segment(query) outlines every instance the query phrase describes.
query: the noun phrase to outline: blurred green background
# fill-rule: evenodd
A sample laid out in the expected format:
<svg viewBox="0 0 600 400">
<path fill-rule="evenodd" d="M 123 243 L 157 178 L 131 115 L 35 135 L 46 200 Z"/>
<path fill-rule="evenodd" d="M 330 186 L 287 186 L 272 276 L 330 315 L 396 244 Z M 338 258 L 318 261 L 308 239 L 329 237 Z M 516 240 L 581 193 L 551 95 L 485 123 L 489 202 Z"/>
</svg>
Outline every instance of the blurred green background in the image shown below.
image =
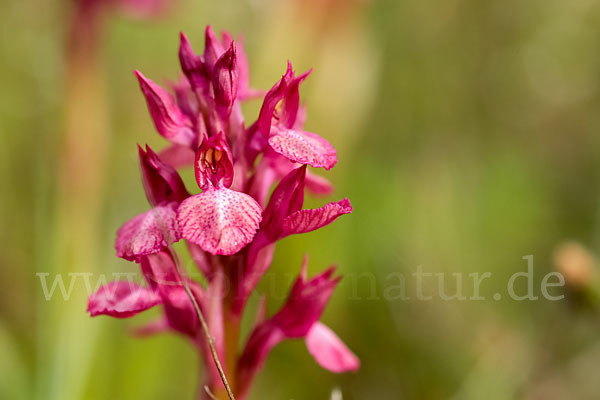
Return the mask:
<svg viewBox="0 0 600 400">
<path fill-rule="evenodd" d="M 174 1 L 167 13 L 154 19 L 133 19 L 122 13 L 108 12 L 99 31 L 97 57 L 86 58 L 92 67 L 79 90 L 88 101 L 70 104 L 66 45 L 73 3 L 53 0 L 11 0 L 0 2 L 0 133 L 1 219 L 0 244 L 0 399 L 193 399 L 200 363 L 183 339 L 165 334 L 140 340 L 127 333 L 152 315 L 127 320 L 87 317 L 85 287 L 78 281 L 68 302 L 57 296 L 46 302 L 38 273 L 82 273 L 107 274 L 137 269 L 114 256 L 113 239 L 119 225 L 147 208 L 136 162 L 136 142 L 162 148 L 166 143 L 156 134 L 131 70 L 139 69 L 158 82 L 178 77 L 178 31 L 185 31 L 198 52 L 202 49 L 205 24 L 244 36 L 250 62 L 252 87 L 267 89 L 280 77 L 289 58 L 298 71 L 315 68 L 301 92 L 308 109 L 307 129 L 320 133 L 338 148 L 340 163 L 326 175 L 337 186 L 333 198 L 349 197 L 356 211 L 323 230 L 283 240 L 261 289 L 274 295 L 268 307 L 276 311 L 299 268 L 303 253 L 309 253 L 311 274 L 335 262 L 345 276 L 322 317 L 362 360 L 357 374 L 333 375 L 316 366 L 301 340 L 287 342 L 275 348 L 252 392 L 253 399 L 327 399 L 335 387 L 348 399 L 599 399 L 600 328 L 597 302 L 594 252 L 600 252 L 600 0 L 403 0 L 318 0 Z M 451 286 L 451 273 L 492 272 L 481 288 L 485 301 L 416 301 L 411 275 L 419 265 L 427 272 L 446 272 Z M 492 293 L 505 293 L 510 275 L 527 269 L 523 256 L 534 255 L 536 295 L 543 275 L 564 267 L 569 285 L 552 293 L 567 296 L 559 301 L 493 300 Z M 92 129 L 103 133 L 90 143 L 85 125 L 74 145 L 91 146 L 95 157 L 81 156 L 61 179 L 70 106 Z M 556 246 L 568 239 L 584 244 L 562 264 L 552 261 Z M 387 291 L 400 273 L 406 277 L 407 294 L 414 300 L 393 299 Z M 247 122 L 254 121 L 260 102 L 252 102 L 245 108 Z M 425 291 L 437 294 L 435 279 L 429 279 Z M 93 176 L 93 181 L 78 181 L 79 176 Z M 310 207 L 325 200 L 310 199 Z"/>
</svg>

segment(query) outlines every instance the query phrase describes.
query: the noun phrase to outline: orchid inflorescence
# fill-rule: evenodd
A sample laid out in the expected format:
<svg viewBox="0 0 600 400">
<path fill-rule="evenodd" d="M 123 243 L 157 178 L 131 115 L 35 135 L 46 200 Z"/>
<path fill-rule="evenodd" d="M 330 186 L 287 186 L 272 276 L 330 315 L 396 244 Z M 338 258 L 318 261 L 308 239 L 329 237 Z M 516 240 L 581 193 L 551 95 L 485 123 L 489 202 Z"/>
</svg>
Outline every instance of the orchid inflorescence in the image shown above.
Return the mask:
<svg viewBox="0 0 600 400">
<path fill-rule="evenodd" d="M 103 286 L 89 297 L 88 310 L 92 316 L 103 315 L 125 318 L 161 304 L 164 311 L 160 319 L 142 328 L 144 332 L 175 331 L 189 338 L 202 356 L 206 367 L 206 387 L 215 397 L 226 397 L 224 379 L 216 361 L 220 360 L 232 391 L 241 399 L 246 398 L 253 379 L 273 347 L 286 338 L 304 338 L 310 353 L 322 367 L 337 373 L 359 369 L 359 360 L 330 329 L 318 321 L 340 277 L 333 277 L 334 266 L 311 278 L 306 277 L 306 259 L 284 305 L 272 317 L 267 317 L 263 296 L 249 337 L 240 349 L 240 323 L 247 301 L 271 263 L 276 242 L 289 235 L 314 231 L 353 211 L 350 202 L 345 198 L 316 209 L 302 209 L 305 188 L 317 195 L 330 194 L 333 188 L 327 180 L 308 171 L 307 166 L 329 170 L 337 161 L 336 151 L 328 141 L 303 129 L 306 111 L 299 101 L 299 87 L 311 71 L 296 76 L 289 62 L 285 74 L 266 94 L 249 88 L 247 60 L 240 41 L 235 42 L 226 31 L 219 40 L 211 28 L 207 26 L 204 53 L 199 55 L 194 52 L 186 36 L 181 34 L 179 54 L 183 77 L 171 86 L 172 94 L 135 70 L 157 132 L 171 144 L 157 154 L 149 147 L 138 147 L 143 186 L 151 209 L 127 221 L 118 231 L 115 246 L 118 257 L 139 263 L 147 285 L 143 286 L 127 281 L 116 281 Z M 191 280 L 182 268 L 172 244 L 184 239 L 192 259 L 206 279 L 204 284 Z M 241 110 L 241 101 L 264 95 L 258 119 L 246 128 Z M 176 169 L 194 166 L 195 178 L 202 193 L 190 195 Z M 205 316 L 210 340 L 201 333 Z"/>
</svg>

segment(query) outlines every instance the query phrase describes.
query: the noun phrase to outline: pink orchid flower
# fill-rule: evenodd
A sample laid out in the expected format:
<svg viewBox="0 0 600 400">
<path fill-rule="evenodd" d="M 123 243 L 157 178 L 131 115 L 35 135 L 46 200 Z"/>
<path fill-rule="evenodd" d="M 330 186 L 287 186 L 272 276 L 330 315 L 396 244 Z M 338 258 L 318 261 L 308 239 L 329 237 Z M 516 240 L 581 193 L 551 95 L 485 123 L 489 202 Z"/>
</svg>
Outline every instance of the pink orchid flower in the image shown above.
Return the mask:
<svg viewBox="0 0 600 400">
<path fill-rule="evenodd" d="M 300 274 L 291 289 L 287 301 L 277 313 L 270 318 L 257 324 L 254 328 L 246 344 L 238 365 L 238 375 L 241 379 L 240 388 L 242 395 L 246 391 L 256 373 L 262 368 L 270 350 L 283 340 L 297 338 L 305 338 L 309 352 L 322 367 L 336 373 L 355 371 L 359 368 L 360 363 L 358 359 L 330 329 L 318 321 L 332 293 L 340 278 L 331 278 L 335 268 L 333 267 L 310 279 L 306 279 L 307 259 L 305 257 Z"/>
<path fill-rule="evenodd" d="M 219 133 L 205 141 L 197 153 L 195 168 L 196 179 L 203 192 L 188 198 L 179 207 L 177 219 L 181 227 L 183 237 L 189 241 L 198 245 L 204 250 L 212 254 L 230 255 L 236 253 L 252 240 L 261 220 L 261 207 L 252 197 L 247 194 L 229 189 L 233 181 L 233 163 L 232 156 L 223 133 Z"/>
<path fill-rule="evenodd" d="M 351 213 L 352 209 L 349 200 L 345 198 L 336 202 L 329 203 L 322 207 L 317 209 L 302 210 L 306 172 L 307 166 L 302 166 L 290 172 L 290 173 L 282 179 L 271 195 L 268 205 L 264 211 L 260 230 L 249 248 L 244 272 L 234 308 L 239 311 L 243 307 L 244 303 L 256 286 L 258 282 L 271 264 L 274 248 L 273 243 L 289 235 L 310 232 L 330 224 L 341 215 Z"/>
<path fill-rule="evenodd" d="M 327 170 L 333 167 L 338 160 L 335 148 L 327 141 L 314 133 L 302 130 L 303 118 L 298 118 L 299 110 L 299 86 L 307 78 L 311 70 L 295 78 L 291 65 L 288 63 L 288 69 L 281 79 L 266 95 L 259 116 L 257 129 L 267 140 L 270 146 L 275 152 L 292 161 L 318 168 L 323 168 Z"/>
<path fill-rule="evenodd" d="M 148 211 L 137 216 L 125 223 L 118 231 L 115 245 L 117 256 L 129 260 L 136 260 L 141 256 L 156 253 L 170 244 L 180 240 L 181 234 L 176 219 L 176 214 L 179 203 L 189 196 L 179 175 L 175 169 L 161 161 L 148 145 L 145 151 L 138 145 L 142 176 L 142 180 L 147 199 L 153 208 Z"/>
</svg>

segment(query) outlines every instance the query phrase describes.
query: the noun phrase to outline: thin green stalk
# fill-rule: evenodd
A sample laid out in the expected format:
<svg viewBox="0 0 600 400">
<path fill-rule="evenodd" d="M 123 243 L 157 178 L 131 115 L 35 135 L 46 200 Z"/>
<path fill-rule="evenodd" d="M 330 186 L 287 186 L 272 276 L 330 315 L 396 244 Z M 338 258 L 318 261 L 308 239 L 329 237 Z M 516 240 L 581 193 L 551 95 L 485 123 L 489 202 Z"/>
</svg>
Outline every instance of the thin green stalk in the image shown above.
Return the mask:
<svg viewBox="0 0 600 400">
<path fill-rule="evenodd" d="M 230 400 L 236 400 L 231 389 L 220 361 L 214 344 L 214 339 L 211 335 L 208 326 L 201 310 L 200 309 L 195 297 L 191 291 L 184 277 L 185 274 L 182 267 L 176 252 L 169 245 L 169 250 L 172 256 L 176 266 L 176 268 L 181 280 L 185 291 L 192 303 L 195 311 L 199 319 L 206 338 L 219 374 Z"/>
</svg>

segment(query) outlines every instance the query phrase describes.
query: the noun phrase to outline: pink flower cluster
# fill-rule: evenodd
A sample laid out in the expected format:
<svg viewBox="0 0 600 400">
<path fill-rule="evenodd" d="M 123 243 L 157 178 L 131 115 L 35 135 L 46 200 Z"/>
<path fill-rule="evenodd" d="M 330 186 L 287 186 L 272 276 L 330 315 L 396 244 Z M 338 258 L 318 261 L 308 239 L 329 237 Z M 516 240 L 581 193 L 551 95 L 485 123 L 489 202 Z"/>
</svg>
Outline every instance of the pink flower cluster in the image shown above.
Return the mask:
<svg viewBox="0 0 600 400">
<path fill-rule="evenodd" d="M 240 347 L 240 323 L 247 301 L 271 263 L 276 242 L 286 236 L 314 231 L 353 211 L 347 198 L 316 209 L 303 209 L 304 188 L 318 195 L 332 193 L 329 182 L 307 170 L 307 166 L 329 169 L 337 162 L 336 152 L 330 143 L 316 134 L 304 130 L 305 108 L 299 104 L 299 87 L 310 72 L 296 76 L 290 64 L 282 78 L 265 94 L 249 88 L 247 60 L 241 44 L 225 32 L 219 40 L 209 26 L 206 31 L 204 53 L 195 54 L 185 34 L 181 34 L 179 53 L 183 76 L 172 88 L 172 94 L 135 70 L 156 130 L 171 144 L 158 154 L 149 147 L 139 147 L 142 182 L 151 209 L 127 221 L 118 231 L 115 247 L 118 257 L 139 263 L 147 284 L 142 286 L 129 282 L 111 282 L 89 297 L 88 310 L 92 316 L 103 315 L 124 318 L 162 304 L 164 318 L 144 328 L 145 333 L 168 330 L 180 333 L 191 339 L 205 360 L 208 386 L 217 394 L 223 388 L 190 298 L 184 287 L 185 282 L 206 318 L 216 350 L 237 397 L 245 398 L 255 375 L 263 365 L 270 350 L 285 338 L 304 338 L 309 351 L 319 365 L 335 373 L 358 370 L 359 360 L 330 329 L 318 321 L 339 279 L 333 277 L 334 267 L 307 279 L 305 261 L 284 305 L 277 313 L 268 318 L 262 301 L 252 330 L 244 345 Z M 190 255 L 207 280 L 205 286 L 190 279 L 178 265 L 178 257 L 170 245 L 184 239 Z M 263 95 L 262 105 L 257 121 L 246 127 L 241 110 L 241 101 Z M 201 193 L 190 195 L 176 169 L 190 166 L 194 168 L 196 181 Z"/>
</svg>

